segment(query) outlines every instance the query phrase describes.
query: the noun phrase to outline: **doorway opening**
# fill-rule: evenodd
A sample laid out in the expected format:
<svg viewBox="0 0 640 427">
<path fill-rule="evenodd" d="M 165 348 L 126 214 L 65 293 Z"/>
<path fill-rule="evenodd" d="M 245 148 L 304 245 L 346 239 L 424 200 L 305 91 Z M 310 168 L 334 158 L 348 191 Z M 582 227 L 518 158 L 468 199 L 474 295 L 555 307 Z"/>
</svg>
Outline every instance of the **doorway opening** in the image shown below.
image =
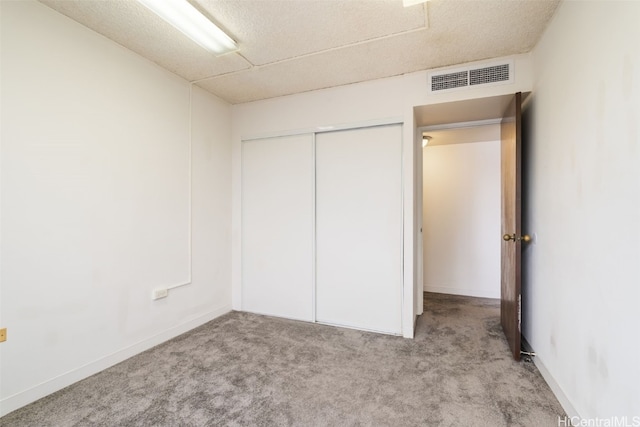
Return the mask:
<svg viewBox="0 0 640 427">
<path fill-rule="evenodd" d="M 423 281 L 425 292 L 500 299 L 500 241 L 495 237 L 500 235 L 500 121 L 495 120 L 467 123 L 462 128 L 454 124 L 446 128 L 430 126 L 418 129 L 432 138 L 422 150 L 423 178 Z"/>
<path fill-rule="evenodd" d="M 521 328 L 521 251 L 523 242 L 530 241 L 521 231 L 522 93 L 428 105 L 414 108 L 416 127 L 430 144 L 416 160 L 417 179 L 418 217 L 420 233 L 418 237 L 418 286 L 436 292 L 463 295 L 495 297 L 495 284 L 500 283 L 500 322 L 515 360 L 520 360 Z M 471 131 L 480 122 L 499 121 L 499 138 L 479 151 L 479 146 L 466 144 L 462 149 L 461 136 L 453 139 L 459 144 L 436 144 L 432 132 L 448 129 L 466 129 L 474 135 L 471 139 L 479 139 L 480 130 Z M 491 272 L 496 272 L 495 259 L 499 260 L 499 281 Z M 482 185 L 485 178 L 490 183 L 496 175 L 500 178 L 487 186 Z M 496 198 L 500 204 L 496 211 Z M 489 294 L 476 295 L 483 291 Z"/>
</svg>

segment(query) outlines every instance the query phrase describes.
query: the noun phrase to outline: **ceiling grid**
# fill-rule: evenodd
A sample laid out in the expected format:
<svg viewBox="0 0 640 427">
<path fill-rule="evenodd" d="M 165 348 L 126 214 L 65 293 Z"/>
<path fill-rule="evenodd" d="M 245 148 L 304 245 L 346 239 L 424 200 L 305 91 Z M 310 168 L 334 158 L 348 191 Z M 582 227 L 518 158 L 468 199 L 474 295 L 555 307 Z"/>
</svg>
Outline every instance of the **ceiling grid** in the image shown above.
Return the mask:
<svg viewBox="0 0 640 427">
<path fill-rule="evenodd" d="M 239 51 L 215 57 L 134 0 L 38 0 L 50 7 L 227 101 L 232 104 L 247 102 L 476 61 L 529 52 L 536 43 L 558 4 L 558 0 L 507 1 L 503 0 L 432 0 L 425 4 L 404 7 L 401 0 L 190 0 L 194 5 L 228 33 L 239 45 Z"/>
</svg>

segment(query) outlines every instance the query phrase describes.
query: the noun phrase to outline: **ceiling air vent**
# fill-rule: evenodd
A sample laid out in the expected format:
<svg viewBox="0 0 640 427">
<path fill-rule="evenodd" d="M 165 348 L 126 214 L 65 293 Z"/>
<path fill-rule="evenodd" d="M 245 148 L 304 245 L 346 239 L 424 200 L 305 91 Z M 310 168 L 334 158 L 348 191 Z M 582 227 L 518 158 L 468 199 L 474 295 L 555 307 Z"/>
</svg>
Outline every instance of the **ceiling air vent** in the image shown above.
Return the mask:
<svg viewBox="0 0 640 427">
<path fill-rule="evenodd" d="M 451 70 L 440 71 L 429 74 L 429 92 L 437 92 L 467 88 L 471 86 L 513 83 L 513 60 L 496 64 L 477 66 L 473 66 Z"/>
<path fill-rule="evenodd" d="M 431 90 L 436 91 L 449 89 L 468 86 L 468 74 L 467 70 L 462 72 L 457 72 L 432 76 L 431 83 Z"/>
<path fill-rule="evenodd" d="M 503 64 L 499 65 L 482 68 L 474 69 L 469 70 L 469 84 L 474 85 L 508 81 L 509 79 L 509 64 Z"/>
</svg>

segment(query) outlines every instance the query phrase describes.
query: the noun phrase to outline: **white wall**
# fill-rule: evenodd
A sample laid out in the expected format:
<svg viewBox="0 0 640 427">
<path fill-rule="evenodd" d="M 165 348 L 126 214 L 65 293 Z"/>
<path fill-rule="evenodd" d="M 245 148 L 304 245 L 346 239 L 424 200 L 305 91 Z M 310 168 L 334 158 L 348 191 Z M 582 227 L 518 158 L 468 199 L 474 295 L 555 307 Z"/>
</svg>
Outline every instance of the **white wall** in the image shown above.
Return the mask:
<svg viewBox="0 0 640 427">
<path fill-rule="evenodd" d="M 640 2 L 564 2 L 533 53 L 535 82 L 531 102 L 526 111 L 531 145 L 526 152 L 528 202 L 525 208 L 525 232 L 537 233 L 537 240 L 524 251 L 524 334 L 538 355 L 535 359 L 570 414 L 590 419 L 618 416 L 640 416 L 640 345 L 638 340 L 640 288 L 640 144 L 638 137 L 640 113 Z"/>
<path fill-rule="evenodd" d="M 228 105 L 197 89 L 193 94 L 193 124 L 190 129 L 190 84 L 37 2 L 1 2 L 2 57 L 1 228 L 0 324 L 8 329 L 8 341 L 0 345 L 0 416 L 230 310 L 230 110 Z M 167 299 L 151 301 L 151 289 L 188 282 L 192 260 L 192 283 L 170 291 Z M 190 258 L 190 231 L 194 233 Z M 190 131 L 194 142 L 190 153 Z"/>
<path fill-rule="evenodd" d="M 500 299 L 500 141 L 481 142 L 428 146 L 423 151 L 423 224 L 424 246 L 424 291 Z"/>
</svg>

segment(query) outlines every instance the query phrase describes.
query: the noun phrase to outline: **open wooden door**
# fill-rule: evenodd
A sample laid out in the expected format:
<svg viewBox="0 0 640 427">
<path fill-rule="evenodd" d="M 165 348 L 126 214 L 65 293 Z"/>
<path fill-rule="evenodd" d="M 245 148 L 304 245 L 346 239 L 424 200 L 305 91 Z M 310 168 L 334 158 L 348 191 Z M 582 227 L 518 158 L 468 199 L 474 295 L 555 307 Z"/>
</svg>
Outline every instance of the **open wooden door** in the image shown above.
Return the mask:
<svg viewBox="0 0 640 427">
<path fill-rule="evenodd" d="M 502 230 L 503 236 L 501 250 L 501 324 L 515 360 L 520 360 L 521 340 L 521 244 L 528 241 L 530 237 L 521 235 L 521 163 L 521 113 L 522 93 L 516 93 L 503 115 L 501 127 L 501 176 L 502 186 L 501 190 Z"/>
</svg>

